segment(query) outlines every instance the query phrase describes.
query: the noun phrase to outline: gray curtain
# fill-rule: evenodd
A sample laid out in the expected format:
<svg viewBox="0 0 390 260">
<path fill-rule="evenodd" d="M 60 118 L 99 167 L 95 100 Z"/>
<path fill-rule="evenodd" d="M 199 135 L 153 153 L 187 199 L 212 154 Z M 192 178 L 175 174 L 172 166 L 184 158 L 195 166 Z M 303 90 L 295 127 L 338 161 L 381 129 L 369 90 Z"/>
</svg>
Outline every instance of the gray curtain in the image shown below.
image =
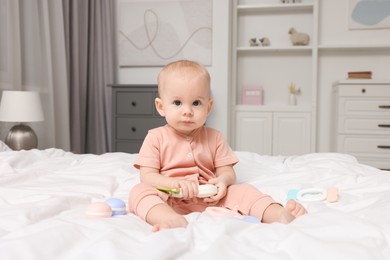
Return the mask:
<svg viewBox="0 0 390 260">
<path fill-rule="evenodd" d="M 70 106 L 71 150 L 77 153 L 91 153 L 100 154 L 110 151 L 111 141 L 111 92 L 107 84 L 116 83 L 117 71 L 116 38 L 116 0 L 63 0 L 65 32 L 68 78 L 70 98 Z"/>
</svg>

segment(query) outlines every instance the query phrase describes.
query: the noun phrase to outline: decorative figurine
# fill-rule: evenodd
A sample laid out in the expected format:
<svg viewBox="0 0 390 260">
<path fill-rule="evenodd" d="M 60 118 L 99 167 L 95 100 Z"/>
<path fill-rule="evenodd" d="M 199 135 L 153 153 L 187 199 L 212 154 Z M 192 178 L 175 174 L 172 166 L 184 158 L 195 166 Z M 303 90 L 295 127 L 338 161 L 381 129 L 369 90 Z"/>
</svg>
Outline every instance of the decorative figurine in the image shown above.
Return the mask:
<svg viewBox="0 0 390 260">
<path fill-rule="evenodd" d="M 252 47 L 259 46 L 259 43 L 258 43 L 256 38 L 251 38 L 249 41 L 250 46 Z"/>
<path fill-rule="evenodd" d="M 296 88 L 294 83 L 291 83 L 289 87 L 290 96 L 289 97 L 289 105 L 295 105 L 293 106 L 297 105 L 297 100 L 296 96 L 300 94 L 301 93 L 301 89 L 299 87 L 298 89 Z"/>
<path fill-rule="evenodd" d="M 296 31 L 295 28 L 292 27 L 288 32 L 290 34 L 290 38 L 292 42 L 293 45 L 308 45 L 310 40 L 310 38 L 308 34 L 299 32 Z"/>
<path fill-rule="evenodd" d="M 269 38 L 265 37 L 264 37 L 260 39 L 259 40 L 262 46 L 270 46 L 270 42 Z"/>
</svg>

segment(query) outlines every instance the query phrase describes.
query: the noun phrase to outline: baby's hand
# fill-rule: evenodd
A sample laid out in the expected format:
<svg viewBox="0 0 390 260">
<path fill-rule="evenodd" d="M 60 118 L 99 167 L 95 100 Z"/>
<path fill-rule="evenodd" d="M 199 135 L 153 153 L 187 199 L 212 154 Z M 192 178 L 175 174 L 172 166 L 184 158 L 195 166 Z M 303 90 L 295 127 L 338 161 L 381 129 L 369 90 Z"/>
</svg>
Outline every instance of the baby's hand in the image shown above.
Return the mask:
<svg viewBox="0 0 390 260">
<path fill-rule="evenodd" d="M 226 196 L 227 191 L 227 187 L 225 183 L 221 182 L 220 182 L 218 178 L 213 178 L 208 181 L 209 184 L 212 184 L 216 186 L 218 190 L 217 194 L 208 198 L 206 198 L 205 197 L 204 202 L 209 203 L 215 202 L 220 200 Z"/>
<path fill-rule="evenodd" d="M 182 193 L 182 198 L 186 200 L 194 198 L 196 198 L 196 197 L 198 193 L 198 185 L 196 182 L 185 180 L 177 180 L 177 182 L 175 186 L 176 188 L 180 188 Z"/>
</svg>

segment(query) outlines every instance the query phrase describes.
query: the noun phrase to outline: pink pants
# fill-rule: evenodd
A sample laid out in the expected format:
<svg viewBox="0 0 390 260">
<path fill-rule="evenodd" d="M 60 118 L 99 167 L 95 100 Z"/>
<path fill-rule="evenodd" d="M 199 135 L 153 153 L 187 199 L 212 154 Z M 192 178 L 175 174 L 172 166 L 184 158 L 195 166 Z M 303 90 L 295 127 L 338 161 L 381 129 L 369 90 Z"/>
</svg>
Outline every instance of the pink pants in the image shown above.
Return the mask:
<svg viewBox="0 0 390 260">
<path fill-rule="evenodd" d="M 158 204 L 165 203 L 172 207 L 178 214 L 188 214 L 192 212 L 203 212 L 208 206 L 218 206 L 227 208 L 232 210 L 236 210 L 240 213 L 244 215 L 257 217 L 258 219 L 262 220 L 263 214 L 267 207 L 275 202 L 270 196 L 262 193 L 250 184 L 242 184 L 232 185 L 228 187 L 227 195 L 220 201 L 214 204 L 204 203 L 202 199 L 199 199 L 197 203 L 176 198 L 172 198 L 167 194 L 156 189 L 152 186 L 146 184 L 140 183 L 131 190 L 129 197 L 129 207 L 130 211 L 145 220 L 149 210 Z"/>
</svg>

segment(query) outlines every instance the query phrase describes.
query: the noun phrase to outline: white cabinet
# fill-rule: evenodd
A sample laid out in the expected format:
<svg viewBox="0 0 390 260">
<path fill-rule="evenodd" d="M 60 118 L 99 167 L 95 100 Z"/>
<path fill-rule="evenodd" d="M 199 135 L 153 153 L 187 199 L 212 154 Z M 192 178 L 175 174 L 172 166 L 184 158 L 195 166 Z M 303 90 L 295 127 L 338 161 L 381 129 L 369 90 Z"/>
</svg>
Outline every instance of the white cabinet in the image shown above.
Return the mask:
<svg viewBox="0 0 390 260">
<path fill-rule="evenodd" d="M 291 155 L 302 154 L 310 152 L 310 134 L 311 118 L 310 113 L 304 112 L 276 112 L 238 111 L 236 114 L 237 127 L 236 125 L 236 149 L 254 152 L 261 154 L 278 155 Z"/>
<path fill-rule="evenodd" d="M 390 81 L 366 80 L 345 80 L 337 82 L 334 86 L 334 96 L 336 103 L 334 118 L 336 123 L 334 129 L 334 144 L 337 152 L 352 154 L 357 157 L 360 162 L 380 168 L 386 169 L 390 169 Z"/>
<path fill-rule="evenodd" d="M 236 123 L 237 123 L 236 130 L 236 150 L 242 150 L 247 151 L 256 152 L 260 154 L 272 154 L 272 112 L 252 112 L 244 111 L 242 112 L 237 112 Z"/>
<path fill-rule="evenodd" d="M 309 153 L 310 152 L 311 128 L 311 113 L 283 112 L 274 112 L 273 133 L 273 145 L 272 154 L 277 155 L 293 155 Z"/>
<path fill-rule="evenodd" d="M 262 1 L 246 0 L 235 0 L 233 5 L 232 84 L 231 92 L 232 104 L 232 126 L 231 143 L 234 149 L 252 151 L 262 154 L 285 155 L 294 155 L 315 152 L 317 81 L 317 54 L 318 0 L 301 1 L 297 3 L 284 4 L 279 0 L 266 0 Z M 257 88 L 263 88 L 263 101 L 261 105 L 249 105 L 244 102 L 243 90 Z M 293 46 L 288 32 L 291 27 L 310 36 L 310 43 L 305 46 Z M 292 83 L 301 90 L 296 105 L 289 105 L 289 87 Z M 270 46 L 250 46 L 249 39 L 254 38 L 258 39 L 266 37 L 270 40 Z"/>
</svg>

